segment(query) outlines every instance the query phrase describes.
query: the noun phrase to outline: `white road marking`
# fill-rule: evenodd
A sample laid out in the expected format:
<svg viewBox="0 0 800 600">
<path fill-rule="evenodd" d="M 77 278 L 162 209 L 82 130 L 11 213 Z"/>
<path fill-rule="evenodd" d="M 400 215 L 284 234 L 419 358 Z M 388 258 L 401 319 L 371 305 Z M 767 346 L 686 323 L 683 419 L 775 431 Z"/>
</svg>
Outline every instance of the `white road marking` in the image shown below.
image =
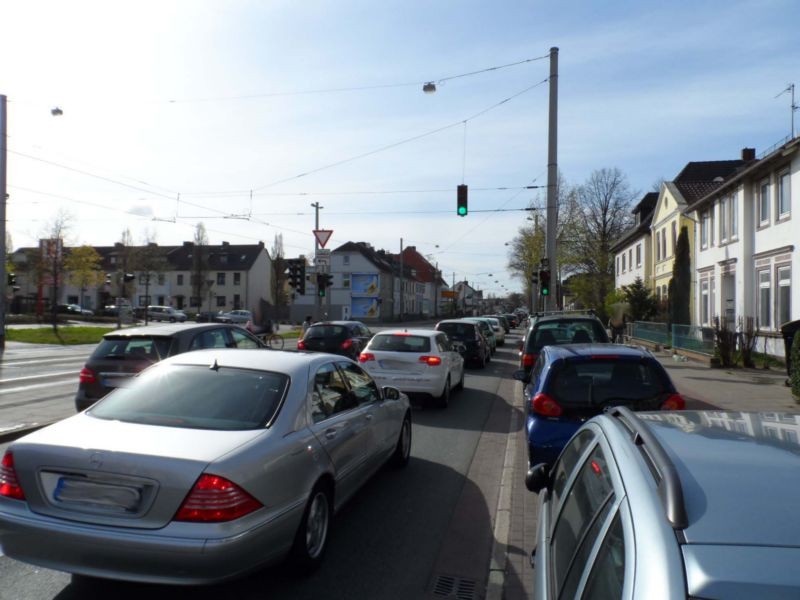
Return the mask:
<svg viewBox="0 0 800 600">
<path fill-rule="evenodd" d="M 20 381 L 35 380 L 56 377 L 62 377 L 66 375 L 71 375 L 75 376 L 78 375 L 78 371 L 74 370 L 64 371 L 35 375 L 4 379 L 0 379 L 0 384 L 22 382 Z"/>
</svg>

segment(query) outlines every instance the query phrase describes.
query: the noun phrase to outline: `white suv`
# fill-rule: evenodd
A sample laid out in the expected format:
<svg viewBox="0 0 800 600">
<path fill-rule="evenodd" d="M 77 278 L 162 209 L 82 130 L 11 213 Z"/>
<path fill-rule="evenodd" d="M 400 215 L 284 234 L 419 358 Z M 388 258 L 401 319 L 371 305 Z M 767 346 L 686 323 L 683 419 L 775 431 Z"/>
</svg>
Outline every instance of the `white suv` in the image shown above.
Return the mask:
<svg viewBox="0 0 800 600">
<path fill-rule="evenodd" d="M 147 307 L 147 316 L 149 320 L 159 321 L 180 322 L 185 322 L 188 316 L 183 312 L 168 306 L 160 306 L 152 305 Z"/>
</svg>

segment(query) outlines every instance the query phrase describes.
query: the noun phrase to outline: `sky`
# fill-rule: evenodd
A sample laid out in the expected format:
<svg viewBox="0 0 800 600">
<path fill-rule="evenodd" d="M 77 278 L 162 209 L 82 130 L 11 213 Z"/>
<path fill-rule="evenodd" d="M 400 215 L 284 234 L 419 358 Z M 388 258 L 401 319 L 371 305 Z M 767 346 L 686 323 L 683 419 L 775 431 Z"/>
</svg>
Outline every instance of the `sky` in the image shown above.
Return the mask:
<svg viewBox="0 0 800 600">
<path fill-rule="evenodd" d="M 509 243 L 530 214 L 519 209 L 544 206 L 543 190 L 524 187 L 547 184 L 549 51 L 558 47 L 558 168 L 569 184 L 579 185 L 598 169 L 619 168 L 640 197 L 662 179 L 673 179 L 688 161 L 738 159 L 744 146 L 761 153 L 790 135 L 790 96 L 779 94 L 794 82 L 800 100 L 800 3 L 795 0 L 657 1 L 535 0 L 303 0 L 161 0 L 140 2 L 0 0 L 0 94 L 7 96 L 7 227 L 14 248 L 36 245 L 60 217 L 67 220 L 67 244 L 112 245 L 129 229 L 135 242 L 174 245 L 193 239 L 197 223 L 203 223 L 211 243 L 252 244 L 262 241 L 270 249 L 281 234 L 286 256 L 314 255 L 315 203 L 319 203 L 320 228 L 334 230 L 327 248 L 358 240 L 394 253 L 410 245 L 438 265 L 447 281 L 464 280 L 493 295 L 523 289 L 507 270 Z M 456 185 L 469 185 L 469 216 L 456 216 Z M 437 82 L 435 94 L 421 92 L 426 81 Z"/>
</svg>

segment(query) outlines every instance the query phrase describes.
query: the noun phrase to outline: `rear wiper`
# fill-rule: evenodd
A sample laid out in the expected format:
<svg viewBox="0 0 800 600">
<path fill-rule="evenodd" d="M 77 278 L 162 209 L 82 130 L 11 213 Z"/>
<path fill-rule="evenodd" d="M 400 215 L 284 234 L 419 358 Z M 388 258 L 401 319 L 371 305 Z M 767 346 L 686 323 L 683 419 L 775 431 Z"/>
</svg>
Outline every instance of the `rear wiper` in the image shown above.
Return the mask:
<svg viewBox="0 0 800 600">
<path fill-rule="evenodd" d="M 102 357 L 104 359 L 126 359 L 127 357 L 126 355 L 122 354 L 109 354 Z"/>
</svg>

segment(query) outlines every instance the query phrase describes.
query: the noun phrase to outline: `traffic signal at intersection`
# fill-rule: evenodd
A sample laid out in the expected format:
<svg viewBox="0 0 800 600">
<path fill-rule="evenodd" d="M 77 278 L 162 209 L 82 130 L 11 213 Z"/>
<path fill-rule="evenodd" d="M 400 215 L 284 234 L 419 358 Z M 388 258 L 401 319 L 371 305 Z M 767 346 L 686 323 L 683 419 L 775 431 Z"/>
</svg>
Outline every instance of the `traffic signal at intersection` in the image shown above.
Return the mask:
<svg viewBox="0 0 800 600">
<path fill-rule="evenodd" d="M 540 294 L 543 296 L 550 296 L 551 274 L 550 269 L 543 269 L 539 271 L 539 284 Z"/>
<path fill-rule="evenodd" d="M 462 217 L 468 215 L 468 186 L 463 184 L 457 186 L 457 214 Z"/>
<path fill-rule="evenodd" d="M 288 281 L 290 286 L 295 289 L 298 294 L 305 295 L 305 280 L 306 282 L 305 269 L 306 265 L 304 259 L 290 259 L 287 261 L 288 267 Z"/>
<path fill-rule="evenodd" d="M 319 297 L 326 297 L 326 289 L 332 285 L 332 275 L 324 273 L 317 273 L 317 288 Z"/>
</svg>

